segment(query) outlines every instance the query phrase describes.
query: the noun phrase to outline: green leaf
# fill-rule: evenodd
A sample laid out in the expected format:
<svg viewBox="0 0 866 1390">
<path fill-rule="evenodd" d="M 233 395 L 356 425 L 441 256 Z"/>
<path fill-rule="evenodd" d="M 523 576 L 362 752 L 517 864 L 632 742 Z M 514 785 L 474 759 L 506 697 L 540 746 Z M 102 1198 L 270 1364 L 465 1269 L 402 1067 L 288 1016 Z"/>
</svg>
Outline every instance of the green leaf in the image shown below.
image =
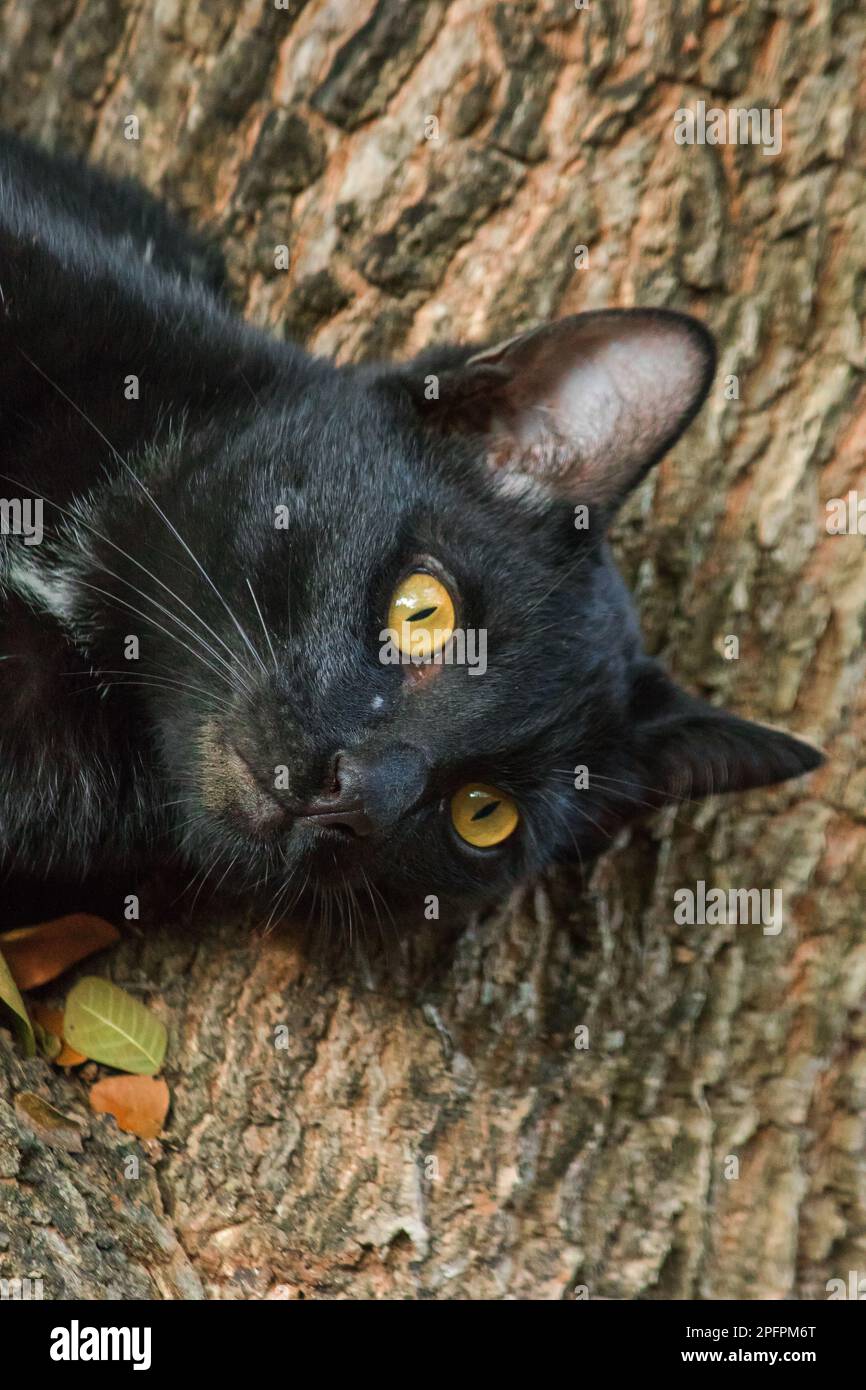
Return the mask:
<svg viewBox="0 0 866 1390">
<path fill-rule="evenodd" d="M 166 1027 L 145 1006 L 114 984 L 101 978 L 90 976 L 78 981 L 67 998 L 64 1017 L 64 1038 L 69 1045 L 87 1057 L 126 1072 L 151 1075 L 158 1071 L 163 1062 L 167 1041 Z"/>
<path fill-rule="evenodd" d="M 32 1025 L 39 1052 L 48 1060 L 53 1061 L 61 1052 L 63 1045 L 62 1040 L 47 1031 L 38 1021 L 34 1020 Z"/>
<path fill-rule="evenodd" d="M 36 1049 L 34 1031 L 26 1007 L 5 960 L 0 953 L 0 1013 L 4 1012 L 10 1016 L 13 1027 L 23 1045 L 26 1056 L 31 1057 L 35 1055 Z"/>
</svg>

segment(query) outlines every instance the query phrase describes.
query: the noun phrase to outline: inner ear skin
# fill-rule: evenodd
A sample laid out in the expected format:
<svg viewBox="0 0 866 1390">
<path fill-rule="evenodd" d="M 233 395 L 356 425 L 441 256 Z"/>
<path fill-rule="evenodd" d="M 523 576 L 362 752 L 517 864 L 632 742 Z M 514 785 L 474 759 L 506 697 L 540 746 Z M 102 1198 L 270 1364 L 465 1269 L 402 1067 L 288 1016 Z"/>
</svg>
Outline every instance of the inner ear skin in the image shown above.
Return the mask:
<svg viewBox="0 0 866 1390">
<path fill-rule="evenodd" d="M 670 310 L 607 310 L 569 317 L 465 356 L 459 349 L 441 349 L 416 361 L 405 377 L 424 419 L 439 429 L 479 436 L 491 467 L 500 473 L 524 474 L 547 486 L 550 494 L 601 505 L 612 511 L 686 428 L 705 397 L 715 371 L 715 346 L 709 331 L 698 320 Z M 438 399 L 427 400 L 426 382 L 440 370 Z"/>
</svg>

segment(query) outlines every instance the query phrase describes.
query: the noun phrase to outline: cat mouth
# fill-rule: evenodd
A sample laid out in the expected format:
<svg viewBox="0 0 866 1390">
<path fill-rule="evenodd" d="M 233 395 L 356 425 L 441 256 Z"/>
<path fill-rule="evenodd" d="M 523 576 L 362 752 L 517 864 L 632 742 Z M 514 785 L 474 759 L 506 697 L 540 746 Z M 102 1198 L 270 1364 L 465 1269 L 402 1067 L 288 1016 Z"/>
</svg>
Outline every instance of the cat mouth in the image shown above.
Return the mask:
<svg viewBox="0 0 866 1390">
<path fill-rule="evenodd" d="M 316 829 L 328 829 L 336 831 L 344 837 L 366 837 L 374 832 L 373 822 L 360 799 L 344 803 L 338 810 L 326 803 L 313 803 L 303 807 L 295 818 L 298 823 L 306 824 Z"/>
</svg>

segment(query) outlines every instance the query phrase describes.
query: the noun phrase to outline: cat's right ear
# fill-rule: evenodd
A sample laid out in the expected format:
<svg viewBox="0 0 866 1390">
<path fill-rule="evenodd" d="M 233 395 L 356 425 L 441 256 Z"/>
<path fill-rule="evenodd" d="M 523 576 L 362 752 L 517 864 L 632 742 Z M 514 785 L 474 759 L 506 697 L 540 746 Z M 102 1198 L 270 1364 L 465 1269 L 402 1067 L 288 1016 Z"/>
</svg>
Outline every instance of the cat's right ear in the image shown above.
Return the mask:
<svg viewBox="0 0 866 1390">
<path fill-rule="evenodd" d="M 667 309 L 600 311 L 571 316 L 482 350 L 446 349 L 429 352 L 408 366 L 403 377 L 424 420 L 431 428 L 478 439 L 491 469 L 510 491 L 531 487 L 558 498 L 598 505 L 612 512 L 683 432 L 707 394 L 716 366 L 712 335 L 697 319 Z"/>
<path fill-rule="evenodd" d="M 732 714 L 682 690 L 655 662 L 645 661 L 634 678 L 630 716 L 634 752 L 645 805 L 659 805 L 729 792 L 741 792 L 779 783 L 816 769 L 824 762 L 824 755 L 814 746 L 787 733 Z"/>
</svg>

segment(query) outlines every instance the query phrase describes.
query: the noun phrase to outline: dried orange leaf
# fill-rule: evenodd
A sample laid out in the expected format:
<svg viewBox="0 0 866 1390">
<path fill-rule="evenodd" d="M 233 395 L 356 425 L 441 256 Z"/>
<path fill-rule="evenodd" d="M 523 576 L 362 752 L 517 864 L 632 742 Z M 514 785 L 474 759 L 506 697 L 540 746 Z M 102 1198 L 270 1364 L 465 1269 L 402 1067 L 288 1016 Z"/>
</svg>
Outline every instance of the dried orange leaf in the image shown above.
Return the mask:
<svg viewBox="0 0 866 1390">
<path fill-rule="evenodd" d="M 57 1044 L 56 1049 L 50 1045 L 41 1048 L 48 1058 L 56 1065 L 68 1067 L 80 1065 L 87 1060 L 86 1056 L 72 1048 L 63 1038 L 63 1024 L 64 1016 L 62 1010 L 43 1003 L 38 1002 L 31 1005 L 31 1013 L 34 1020 L 34 1026 L 38 1026 Z"/>
<path fill-rule="evenodd" d="M 165 1080 L 138 1075 L 107 1077 L 93 1085 L 90 1091 L 90 1104 L 95 1111 L 113 1115 L 120 1129 L 144 1139 L 155 1138 L 161 1133 L 171 1097 Z"/>
<path fill-rule="evenodd" d="M 14 980 L 20 990 L 34 989 L 54 979 L 79 961 L 119 940 L 120 932 L 104 919 L 88 914 L 73 914 L 50 922 L 13 930 L 0 936 L 0 946 Z"/>
</svg>

